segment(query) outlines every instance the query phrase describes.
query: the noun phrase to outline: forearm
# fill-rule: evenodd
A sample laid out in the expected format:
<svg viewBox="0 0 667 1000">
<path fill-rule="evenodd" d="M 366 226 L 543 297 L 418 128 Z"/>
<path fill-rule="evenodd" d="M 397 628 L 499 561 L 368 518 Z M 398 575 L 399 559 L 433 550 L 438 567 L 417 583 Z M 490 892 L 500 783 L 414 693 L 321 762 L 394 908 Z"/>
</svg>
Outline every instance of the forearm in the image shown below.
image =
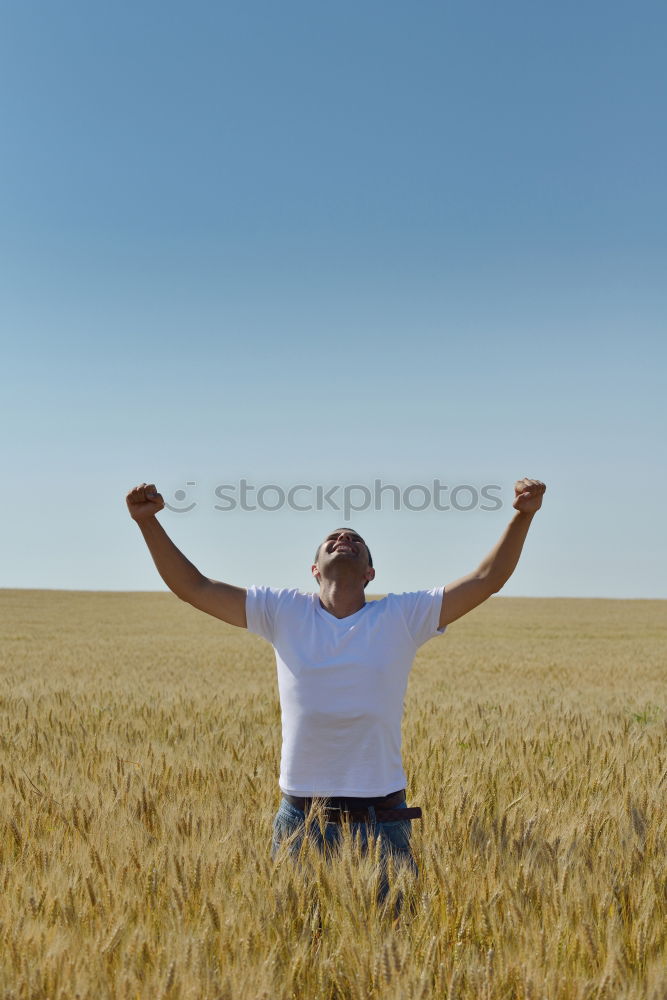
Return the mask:
<svg viewBox="0 0 667 1000">
<path fill-rule="evenodd" d="M 478 569 L 478 574 L 486 579 L 494 592 L 500 591 L 516 568 L 534 514 L 518 512 L 517 510 L 498 543 L 482 562 Z"/>
<path fill-rule="evenodd" d="M 159 574 L 169 589 L 180 598 L 187 601 L 195 588 L 201 583 L 204 578 L 200 572 L 183 554 L 174 544 L 169 537 L 160 522 L 154 516 L 137 522 L 145 540 Z"/>
</svg>

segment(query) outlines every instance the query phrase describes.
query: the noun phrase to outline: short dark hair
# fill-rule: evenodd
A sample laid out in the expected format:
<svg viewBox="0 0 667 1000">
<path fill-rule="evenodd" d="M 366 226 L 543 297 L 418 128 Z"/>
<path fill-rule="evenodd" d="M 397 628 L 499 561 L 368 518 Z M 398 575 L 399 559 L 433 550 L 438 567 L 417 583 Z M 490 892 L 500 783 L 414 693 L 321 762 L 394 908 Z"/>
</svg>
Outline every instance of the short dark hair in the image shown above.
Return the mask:
<svg viewBox="0 0 667 1000">
<path fill-rule="evenodd" d="M 365 541 L 363 543 L 367 550 L 369 561 L 369 565 L 373 568 L 373 562 L 371 553 L 369 548 Z M 323 542 L 318 545 L 313 562 L 317 563 L 321 546 Z M 339 531 L 352 530 L 346 528 L 338 528 L 333 531 Z M 358 533 L 354 532 L 355 536 Z M 362 536 L 356 536 L 360 538 Z"/>
</svg>

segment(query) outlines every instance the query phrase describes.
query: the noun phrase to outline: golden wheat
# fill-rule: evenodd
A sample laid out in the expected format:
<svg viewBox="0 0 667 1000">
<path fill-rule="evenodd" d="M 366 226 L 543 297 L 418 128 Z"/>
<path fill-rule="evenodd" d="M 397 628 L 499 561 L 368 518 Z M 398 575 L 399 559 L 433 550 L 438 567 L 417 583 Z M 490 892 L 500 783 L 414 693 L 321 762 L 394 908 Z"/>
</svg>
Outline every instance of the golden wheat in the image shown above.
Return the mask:
<svg viewBox="0 0 667 1000">
<path fill-rule="evenodd" d="M 298 867 L 283 854 L 270 862 L 271 823 L 279 801 L 280 719 L 273 651 L 263 640 L 198 613 L 169 594 L 1 591 L 0 786 L 3 825 L 0 840 L 0 996 L 5 1000 L 86 1000 L 165 997 L 176 1000 L 342 1000 L 443 998 L 552 1000 L 667 997 L 667 732 L 665 708 L 666 602 L 494 598 L 421 649 L 410 677 L 404 723 L 404 760 L 409 777 L 408 802 L 422 806 L 425 818 L 412 824 L 419 880 L 398 868 L 386 907 L 375 904 L 376 867 L 347 835 L 340 854 L 327 862 L 305 842 Z M 393 901 L 402 889 L 406 899 L 400 920 L 392 920 Z"/>
</svg>

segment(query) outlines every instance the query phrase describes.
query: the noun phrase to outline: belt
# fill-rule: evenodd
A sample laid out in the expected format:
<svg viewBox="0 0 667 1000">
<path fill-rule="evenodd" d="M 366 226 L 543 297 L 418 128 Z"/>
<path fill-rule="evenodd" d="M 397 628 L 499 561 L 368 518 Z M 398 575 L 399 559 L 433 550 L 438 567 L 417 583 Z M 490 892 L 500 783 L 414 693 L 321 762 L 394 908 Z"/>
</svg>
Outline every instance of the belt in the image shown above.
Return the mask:
<svg viewBox="0 0 667 1000">
<path fill-rule="evenodd" d="M 393 808 L 406 800 L 405 789 L 386 796 L 366 799 L 343 797 L 298 797 L 282 792 L 283 796 L 289 803 L 305 813 L 309 811 L 314 803 L 320 801 L 324 808 L 326 821 L 334 823 L 355 822 L 366 822 L 371 818 L 368 807 L 373 806 L 377 823 L 422 818 L 422 811 L 420 807 L 402 808 Z"/>
</svg>

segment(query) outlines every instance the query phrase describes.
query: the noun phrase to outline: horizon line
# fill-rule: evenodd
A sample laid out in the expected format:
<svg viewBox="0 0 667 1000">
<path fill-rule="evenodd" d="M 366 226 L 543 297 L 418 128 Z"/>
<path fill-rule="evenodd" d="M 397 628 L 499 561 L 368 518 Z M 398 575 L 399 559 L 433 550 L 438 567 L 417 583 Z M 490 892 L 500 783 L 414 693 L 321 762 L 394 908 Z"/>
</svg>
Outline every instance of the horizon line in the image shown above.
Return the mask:
<svg viewBox="0 0 667 1000">
<path fill-rule="evenodd" d="M 162 590 L 141 590 L 84 588 L 32 587 L 7 587 L 1 586 L 0 592 L 17 591 L 44 593 L 99 594 L 160 594 L 176 596 L 169 588 Z M 667 601 L 667 597 L 623 597 L 576 595 L 504 595 L 496 593 L 491 595 L 490 599 L 500 598 L 510 600 L 596 600 L 619 601 Z M 389 593 L 399 593 L 396 591 L 367 594 L 368 597 L 380 598 Z M 289 589 L 301 589 L 299 588 L 285 588 Z"/>
</svg>

